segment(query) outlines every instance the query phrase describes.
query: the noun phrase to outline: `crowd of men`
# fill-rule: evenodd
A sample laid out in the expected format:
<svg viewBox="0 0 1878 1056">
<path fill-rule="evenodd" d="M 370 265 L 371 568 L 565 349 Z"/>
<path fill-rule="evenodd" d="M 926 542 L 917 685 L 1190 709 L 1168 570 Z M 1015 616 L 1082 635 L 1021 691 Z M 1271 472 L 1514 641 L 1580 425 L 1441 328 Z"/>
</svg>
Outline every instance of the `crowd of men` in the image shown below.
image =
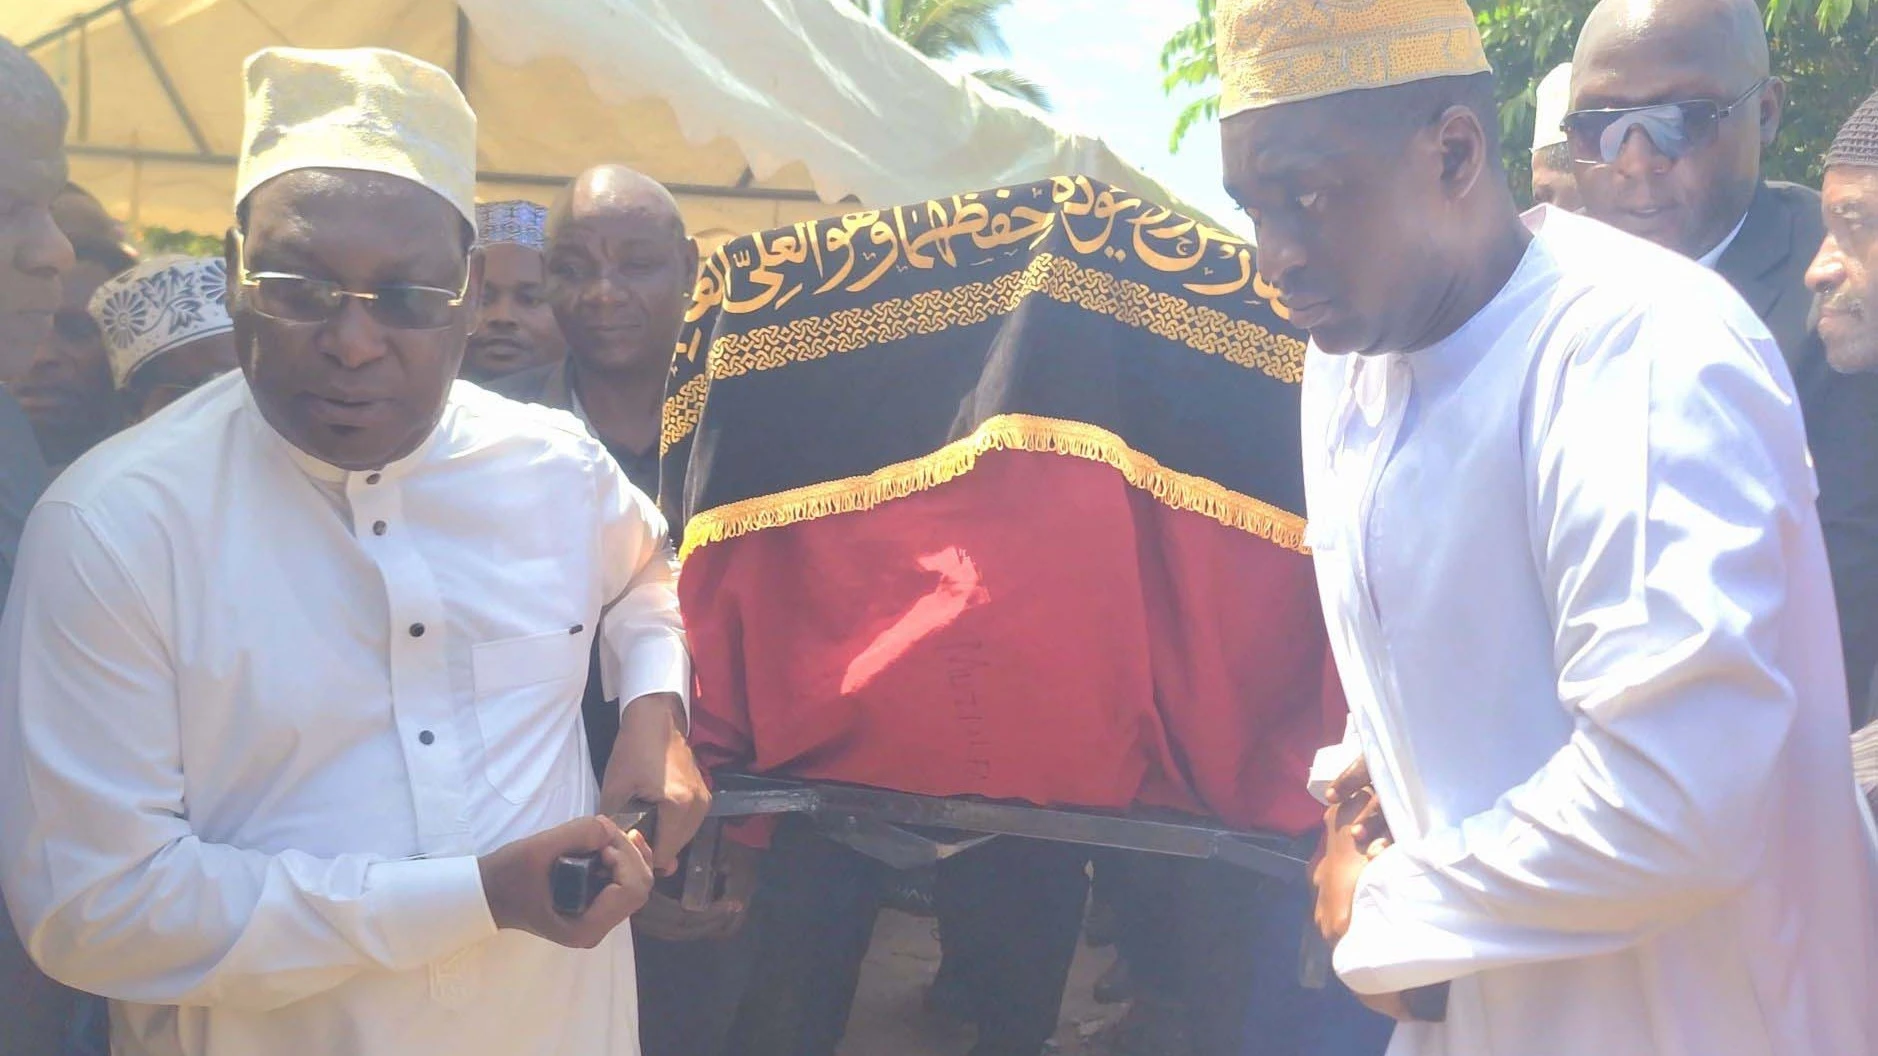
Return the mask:
<svg viewBox="0 0 1878 1056">
<path fill-rule="evenodd" d="M 552 205 L 475 202 L 475 115 L 446 72 L 393 51 L 266 48 L 245 66 L 245 131 L 224 254 L 145 257 L 94 198 L 66 180 L 64 101 L 29 55 L 0 40 L 0 882 L 12 927 L 0 927 L 0 1055 L 411 1052 L 833 1056 L 859 960 L 829 978 L 760 980 L 730 949 L 759 868 L 745 860 L 719 904 L 691 913 L 660 893 L 711 799 L 686 741 L 690 681 L 669 528 L 654 504 L 666 378 L 699 261 L 676 200 L 653 179 L 612 164 L 578 175 Z M 1225 181 L 1256 227 L 1259 269 L 1312 340 L 1302 392 L 1310 542 L 1351 722 L 1313 769 L 1328 804 L 1314 891 L 1259 891 L 1249 903 L 1153 875 L 1108 886 L 1139 1003 L 1115 1055 L 1481 1056 L 1878 1055 L 1878 835 L 1860 787 L 1878 779 L 1878 315 L 1878 95 L 1851 116 L 1825 160 L 1825 193 L 1761 177 L 1788 98 L 1752 0 L 1605 0 L 1589 15 L 1572 60 L 1541 83 L 1530 212 L 1520 213 L 1500 162 L 1493 78 L 1462 0 L 1230 0 L 1219 11 Z M 956 914 L 947 970 L 999 979 L 1008 1008 L 976 1002 L 977 1056 L 1036 1056 L 1062 996 L 1024 985 L 1073 942 L 1086 880 L 1012 843 L 993 874 L 954 877 L 951 895 L 1068 876 L 1076 897 L 1067 930 L 1020 911 L 974 931 L 969 903 Z M 1191 889 L 1193 902 L 1281 922 L 1212 936 L 1271 948 L 1225 971 L 1177 963 L 1146 904 Z M 612 880 L 582 916 L 552 910 L 549 863 L 597 853 Z M 1293 973 L 1311 899 L 1341 984 L 1308 998 Z M 658 808 L 651 842 L 605 817 L 636 799 Z M 804 952 L 854 924 L 849 917 L 797 920 Z M 810 864 L 789 874 L 808 887 L 880 881 Z M 1219 1023 L 1220 988 L 1258 991 Z"/>
</svg>

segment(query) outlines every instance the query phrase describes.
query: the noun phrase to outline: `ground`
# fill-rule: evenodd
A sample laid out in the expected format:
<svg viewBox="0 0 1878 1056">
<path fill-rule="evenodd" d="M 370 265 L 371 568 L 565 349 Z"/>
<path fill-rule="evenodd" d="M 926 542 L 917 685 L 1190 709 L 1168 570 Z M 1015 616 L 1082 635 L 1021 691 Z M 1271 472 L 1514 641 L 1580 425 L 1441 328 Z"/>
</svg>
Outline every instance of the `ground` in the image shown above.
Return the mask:
<svg viewBox="0 0 1878 1056">
<path fill-rule="evenodd" d="M 965 1056 L 973 1041 L 972 1029 L 943 1022 L 926 1011 L 922 999 L 938 967 L 940 952 L 932 920 L 886 909 L 880 915 L 839 1056 Z M 1092 996 L 1094 982 L 1113 961 L 1113 949 L 1094 950 L 1080 946 L 1065 994 L 1056 1052 L 1062 1056 L 1083 1056 L 1085 1040 L 1121 1013 L 1120 1007 L 1097 1005 Z"/>
</svg>

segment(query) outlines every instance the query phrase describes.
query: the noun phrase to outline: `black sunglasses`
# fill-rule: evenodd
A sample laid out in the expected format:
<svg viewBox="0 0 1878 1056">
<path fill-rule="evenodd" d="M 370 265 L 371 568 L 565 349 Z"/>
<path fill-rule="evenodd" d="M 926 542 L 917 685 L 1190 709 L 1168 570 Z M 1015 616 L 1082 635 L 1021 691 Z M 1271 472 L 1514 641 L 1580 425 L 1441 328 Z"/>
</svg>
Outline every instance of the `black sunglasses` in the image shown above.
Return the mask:
<svg viewBox="0 0 1878 1056">
<path fill-rule="evenodd" d="M 1573 160 L 1591 164 L 1612 164 L 1617 160 L 1632 129 L 1641 129 L 1659 152 L 1673 161 L 1715 142 L 1721 122 L 1766 88 L 1772 78 L 1763 78 L 1730 103 L 1713 100 L 1694 100 L 1615 109 L 1583 110 L 1568 113 L 1561 123 Z"/>
</svg>

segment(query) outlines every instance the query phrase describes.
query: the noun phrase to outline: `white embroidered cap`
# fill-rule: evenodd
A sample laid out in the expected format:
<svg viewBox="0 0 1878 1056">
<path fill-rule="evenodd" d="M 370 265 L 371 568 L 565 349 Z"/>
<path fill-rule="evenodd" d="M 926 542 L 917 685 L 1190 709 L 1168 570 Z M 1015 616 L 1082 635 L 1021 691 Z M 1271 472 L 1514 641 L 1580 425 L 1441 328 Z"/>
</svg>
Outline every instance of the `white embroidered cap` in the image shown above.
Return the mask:
<svg viewBox="0 0 1878 1056">
<path fill-rule="evenodd" d="M 1561 127 L 1569 108 L 1572 63 L 1564 63 L 1555 68 L 1541 81 L 1536 90 L 1536 109 L 1534 138 L 1532 148 L 1534 152 L 1567 141 L 1566 134 Z"/>
<path fill-rule="evenodd" d="M 247 89 L 242 147 L 237 166 L 236 207 L 267 180 L 301 168 L 332 168 L 378 172 L 410 180 L 445 198 L 470 224 L 475 222 L 476 118 L 460 89 L 443 69 L 401 53 L 378 48 L 312 49 L 269 47 L 251 55 L 244 66 Z"/>
<path fill-rule="evenodd" d="M 478 204 L 476 208 L 477 242 L 478 247 L 502 243 L 517 244 L 540 251 L 545 250 L 546 240 L 545 234 L 548 209 L 528 200 L 508 200 L 499 202 Z"/>
<path fill-rule="evenodd" d="M 116 385 L 122 389 L 137 370 L 153 358 L 201 338 L 231 331 L 232 323 L 226 307 L 226 267 L 222 258 L 169 255 L 148 260 L 102 284 L 89 302 L 89 311 L 101 330 L 110 355 Z"/>
</svg>

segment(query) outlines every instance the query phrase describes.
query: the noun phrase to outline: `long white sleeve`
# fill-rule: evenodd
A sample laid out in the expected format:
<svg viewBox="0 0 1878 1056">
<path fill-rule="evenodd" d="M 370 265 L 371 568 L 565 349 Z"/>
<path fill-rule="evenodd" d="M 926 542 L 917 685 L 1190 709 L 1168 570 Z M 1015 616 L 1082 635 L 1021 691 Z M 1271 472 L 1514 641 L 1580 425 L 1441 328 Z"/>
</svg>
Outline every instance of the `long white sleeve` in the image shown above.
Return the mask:
<svg viewBox="0 0 1878 1056">
<path fill-rule="evenodd" d="M 1539 379 L 1528 452 L 1534 560 L 1551 601 L 1559 701 L 1574 725 L 1567 745 L 1490 809 L 1392 848 L 1367 867 L 1359 887 L 1350 932 L 1334 954 L 1339 974 L 1359 992 L 1392 992 L 1500 967 L 1609 953 L 1702 912 L 1737 891 L 1761 858 L 1781 789 L 1773 778 L 1796 716 L 1795 692 L 1775 660 L 1784 635 L 1831 632 L 1785 619 L 1793 547 L 1817 546 L 1815 521 L 1797 514 L 1814 499 L 1799 414 L 1761 357 L 1767 352 L 1711 312 L 1643 309 L 1576 349 L 1554 378 Z"/>
<path fill-rule="evenodd" d="M 650 499 L 630 483 L 610 457 L 603 457 L 596 466 L 599 509 L 603 518 L 601 568 L 609 603 L 601 622 L 601 670 L 606 696 L 624 707 L 637 698 L 653 693 L 675 693 L 689 703 L 690 667 L 676 589 L 677 563 L 664 518 Z"/>
<path fill-rule="evenodd" d="M 326 858 L 290 851 L 273 855 L 205 841 L 191 828 L 189 790 L 180 761 L 178 699 L 163 625 L 117 556 L 77 509 L 50 501 L 34 511 L 25 533 L 13 598 L 0 625 L 0 882 L 26 948 L 47 973 L 70 985 L 113 998 L 155 1004 L 271 1009 L 327 991 L 363 971 L 412 969 L 436 961 L 495 934 L 474 857 L 392 861 L 360 854 Z"/>
</svg>

